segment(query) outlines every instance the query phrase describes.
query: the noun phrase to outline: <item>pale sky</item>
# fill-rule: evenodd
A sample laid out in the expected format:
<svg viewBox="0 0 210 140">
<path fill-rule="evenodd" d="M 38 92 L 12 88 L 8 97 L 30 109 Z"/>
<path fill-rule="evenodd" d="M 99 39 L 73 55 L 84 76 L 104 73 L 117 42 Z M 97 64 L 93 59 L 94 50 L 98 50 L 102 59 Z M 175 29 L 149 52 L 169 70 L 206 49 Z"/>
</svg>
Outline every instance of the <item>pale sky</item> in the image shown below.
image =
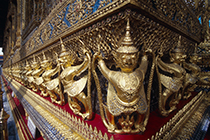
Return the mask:
<svg viewBox="0 0 210 140">
<path fill-rule="evenodd" d="M 0 46 L 0 55 L 3 55 L 2 48 Z"/>
</svg>

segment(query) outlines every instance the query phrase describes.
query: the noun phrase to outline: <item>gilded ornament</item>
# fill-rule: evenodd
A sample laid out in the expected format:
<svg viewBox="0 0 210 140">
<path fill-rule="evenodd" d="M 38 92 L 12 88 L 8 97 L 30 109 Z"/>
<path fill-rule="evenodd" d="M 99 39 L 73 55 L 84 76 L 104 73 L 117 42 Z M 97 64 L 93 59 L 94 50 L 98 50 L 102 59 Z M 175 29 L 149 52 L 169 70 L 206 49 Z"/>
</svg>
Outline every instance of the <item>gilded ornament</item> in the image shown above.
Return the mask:
<svg viewBox="0 0 210 140">
<path fill-rule="evenodd" d="M 24 70 L 22 74 L 22 80 L 23 84 L 27 87 L 28 83 L 28 80 L 26 74 L 29 70 L 30 72 L 30 68 L 27 60 L 26 59 Z"/>
<path fill-rule="evenodd" d="M 60 105 L 63 105 L 65 102 L 64 96 L 62 91 L 60 81 L 60 77 L 61 65 L 58 60 L 58 56 L 56 52 L 55 54 L 57 57 L 57 64 L 55 68 L 52 68 L 52 62 L 48 60 L 47 61 L 44 55 L 43 59 L 44 57 L 44 61 L 42 62 L 42 66 L 45 71 L 42 75 L 43 80 L 44 80 L 42 84 L 41 85 L 41 95 L 46 96 L 50 96 L 52 102 L 54 102 Z M 58 76 L 55 75 L 58 74 Z M 59 96 L 59 98 L 56 97 Z M 55 78 L 52 78 L 53 77 Z"/>
<path fill-rule="evenodd" d="M 46 57 L 43 51 L 43 61 L 41 62 L 41 66 L 44 71 L 41 77 L 42 77 L 43 80 L 42 81 L 40 85 L 40 89 L 41 91 L 40 95 L 45 97 L 50 96 L 52 102 L 57 102 L 57 98 L 55 94 L 49 90 L 47 89 L 46 84 L 47 83 L 51 80 L 51 77 L 53 74 L 52 70 L 51 72 L 52 68 L 52 62 L 48 59 Z"/>
<path fill-rule="evenodd" d="M 64 93 L 67 93 L 69 106 L 74 113 L 78 115 L 82 116 L 83 119 L 88 118 L 86 119 L 91 119 L 92 115 L 91 93 L 91 82 L 91 58 L 89 53 L 85 48 L 85 44 L 80 40 L 78 40 L 82 43 L 83 47 L 84 45 L 83 52 L 85 56 L 83 63 L 79 65 L 73 66 L 72 65 L 74 61 L 74 60 L 71 55 L 67 52 L 65 48 L 62 39 L 61 42 L 61 53 L 59 57 L 59 61 L 61 62 L 63 70 L 60 76 L 60 78 L 64 88 Z M 87 70 L 89 72 L 81 77 L 80 75 L 86 71 Z M 87 96 L 85 93 L 84 89 L 87 85 Z M 81 78 L 78 80 L 74 80 L 76 76 Z M 83 105 L 83 106 L 79 103 L 80 101 Z M 82 108 L 84 105 L 84 109 Z"/>
<path fill-rule="evenodd" d="M 107 128 L 109 132 L 114 133 L 133 133 L 144 132 L 146 128 L 147 120 L 149 112 L 149 106 L 150 106 L 149 102 L 150 98 L 146 99 L 144 87 L 143 83 L 146 71 L 147 71 L 148 59 L 146 52 L 152 53 L 152 50 L 148 49 L 145 51 L 142 57 L 141 62 L 139 67 L 137 67 L 140 52 L 138 50 L 133 44 L 134 44 L 130 34 L 130 26 L 128 18 L 127 23 L 125 36 L 118 49 L 112 53 L 114 56 L 116 64 L 120 67 L 120 71 L 115 71 L 108 69 L 104 60 L 103 59 L 99 49 L 97 53 L 93 57 L 93 73 L 95 80 L 97 88 L 98 95 L 100 107 L 100 111 L 102 119 L 104 124 Z M 102 74 L 108 81 L 107 97 L 107 101 L 106 106 L 102 100 L 102 95 L 99 83 L 98 77 L 95 71 L 95 63 L 98 67 L 98 68 Z M 119 117 L 121 117 L 116 123 L 115 120 Z M 116 125 L 118 121 L 121 128 Z M 96 64 L 95 61 L 97 60 L 99 61 Z M 148 91 L 152 89 L 148 87 Z M 134 116 L 138 117 L 134 120 Z"/>
<path fill-rule="evenodd" d="M 181 37 L 180 35 L 179 40 L 177 46 L 172 50 L 170 52 L 171 62 L 173 63 L 169 63 L 169 64 L 162 61 L 161 58 L 163 55 L 163 53 L 161 49 L 160 50 L 159 55 L 157 55 L 156 60 L 157 65 L 156 66 L 156 71 L 158 76 L 159 86 L 159 110 L 161 114 L 161 115 L 166 116 L 170 113 L 176 109 L 176 106 L 181 98 L 180 90 L 183 86 L 183 84 L 186 72 L 185 70 L 181 65 L 184 60 L 185 62 L 185 59 L 186 55 L 185 55 L 181 45 Z M 159 70 L 169 73 L 168 75 L 167 75 L 163 73 L 159 72 Z M 170 74 L 172 76 L 167 76 Z M 168 102 L 169 102 L 169 104 L 165 104 Z"/>
<path fill-rule="evenodd" d="M 183 67 L 190 72 L 188 73 L 186 73 L 184 81 L 184 83 L 182 91 L 182 97 L 183 99 L 187 99 L 191 96 L 191 92 L 193 92 L 196 87 L 197 87 L 196 82 L 199 80 L 200 76 L 201 69 L 197 64 L 198 61 L 199 63 L 202 58 L 196 53 L 197 45 L 195 46 L 195 50 L 194 52 L 190 57 L 190 63 L 188 63 L 184 61 L 183 63 Z"/>
<path fill-rule="evenodd" d="M 88 1 L 82 0 L 76 0 L 74 3 L 70 4 L 69 9 L 68 7 L 68 12 L 66 16 L 66 18 L 71 25 L 73 25 L 79 21 L 83 20 L 84 19 L 93 12 L 93 6 L 95 5 L 96 1 L 94 0 L 86 0 Z"/>
<path fill-rule="evenodd" d="M 39 89 L 39 87 L 43 81 L 43 77 L 42 79 L 41 75 L 43 73 L 44 69 L 41 68 L 41 64 L 40 63 L 41 60 L 38 56 L 39 61 L 37 63 L 35 60 L 35 56 L 34 58 L 34 62 L 32 64 L 33 70 L 32 75 L 34 80 L 33 83 L 35 87 L 33 90 L 36 91 L 40 90 Z"/>
<path fill-rule="evenodd" d="M 27 82 L 27 87 L 30 88 L 35 89 L 35 86 L 33 84 L 34 79 L 32 75 L 33 71 L 33 68 L 31 64 L 30 66 L 27 62 L 26 65 L 26 69 L 28 70 L 26 74 Z"/>
</svg>

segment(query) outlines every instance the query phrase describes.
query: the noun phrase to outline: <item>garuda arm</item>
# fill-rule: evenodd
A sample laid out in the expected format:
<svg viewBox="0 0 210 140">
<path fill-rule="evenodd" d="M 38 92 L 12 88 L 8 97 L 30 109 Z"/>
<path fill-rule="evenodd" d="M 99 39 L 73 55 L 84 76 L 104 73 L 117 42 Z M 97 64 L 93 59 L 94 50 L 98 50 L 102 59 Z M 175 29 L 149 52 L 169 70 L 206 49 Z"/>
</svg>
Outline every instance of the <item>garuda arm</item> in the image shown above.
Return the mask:
<svg viewBox="0 0 210 140">
<path fill-rule="evenodd" d="M 172 74 L 176 71 L 175 70 L 173 67 L 170 67 L 170 64 L 165 63 L 161 60 L 162 59 L 158 57 L 157 60 L 157 64 L 161 70 L 168 72 Z"/>
<path fill-rule="evenodd" d="M 183 67 L 186 69 L 195 73 L 197 72 L 198 73 L 202 72 L 201 71 L 200 67 L 197 65 L 196 64 L 183 62 Z"/>
<path fill-rule="evenodd" d="M 74 75 L 78 75 L 77 76 L 86 70 L 88 67 L 89 66 L 91 65 L 91 59 L 89 54 L 86 50 L 85 54 L 86 56 L 82 64 L 81 65 L 80 64 L 78 68 L 74 73 Z"/>
<path fill-rule="evenodd" d="M 193 65 L 185 62 L 183 62 L 183 67 L 188 70 L 191 71 L 193 71 L 194 67 L 192 66 Z"/>
<path fill-rule="evenodd" d="M 98 63 L 98 67 L 102 74 L 107 80 L 110 79 L 110 75 L 109 77 L 111 71 L 112 70 L 108 69 L 104 61 L 105 60 L 99 59 Z"/>
<path fill-rule="evenodd" d="M 49 75 L 53 76 L 58 72 L 60 71 L 60 65 L 57 65 L 56 68 L 55 68 L 51 70 L 51 74 Z"/>
<path fill-rule="evenodd" d="M 91 59 L 89 54 L 88 53 L 84 53 L 86 54 L 86 56 L 83 62 L 83 63 L 77 66 L 71 66 L 64 69 L 60 76 L 61 76 L 60 78 L 64 81 L 74 81 L 73 78 L 74 80 L 74 76 L 78 76 L 88 68 L 88 65 L 89 67 L 91 63 Z"/>
</svg>

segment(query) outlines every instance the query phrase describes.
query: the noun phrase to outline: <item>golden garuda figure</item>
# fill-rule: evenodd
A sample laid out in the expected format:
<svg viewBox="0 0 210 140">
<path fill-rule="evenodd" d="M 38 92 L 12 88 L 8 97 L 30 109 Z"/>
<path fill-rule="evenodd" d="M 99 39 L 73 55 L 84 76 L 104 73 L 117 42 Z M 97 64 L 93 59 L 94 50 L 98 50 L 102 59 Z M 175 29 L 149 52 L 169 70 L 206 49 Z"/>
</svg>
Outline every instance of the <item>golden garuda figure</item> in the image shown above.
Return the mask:
<svg viewBox="0 0 210 140">
<path fill-rule="evenodd" d="M 33 84 L 34 79 L 32 75 L 33 71 L 32 65 L 28 64 L 28 60 L 26 64 L 26 69 L 29 71 L 26 73 L 27 81 L 27 87 L 30 88 L 34 89 L 35 88 Z"/>
<path fill-rule="evenodd" d="M 39 83 L 38 81 L 39 88 L 41 92 L 40 95 L 46 97 L 49 95 L 49 94 L 45 85 L 45 84 L 43 83 L 47 81 L 43 79 L 43 74 L 47 72 L 46 71 L 50 69 L 51 67 L 52 69 L 51 62 L 48 61 L 50 60 L 47 60 L 45 55 L 44 52 L 42 52 L 43 56 L 43 61 L 41 63 L 41 68 L 39 69 L 42 69 L 42 74 L 39 78 Z"/>
<path fill-rule="evenodd" d="M 205 65 L 203 66 L 208 65 L 209 65 L 209 60 L 208 56 L 207 59 L 205 59 L 208 55 L 210 52 L 210 35 L 208 30 L 207 29 L 206 38 L 205 37 L 204 42 L 202 42 L 198 45 L 199 51 L 197 52 L 201 54 L 199 55 L 203 55 L 205 57 L 201 60 L 203 61 L 199 64 Z M 210 86 L 210 73 L 209 71 L 205 71 L 205 70 L 201 72 L 199 76 L 199 78 L 198 85 L 207 88 L 205 87 L 209 88 Z"/>
<path fill-rule="evenodd" d="M 170 57 L 170 61 L 173 63 L 166 63 L 162 61 L 160 57 L 164 56 L 161 48 L 158 56 L 157 54 L 156 61 L 156 71 L 158 76 L 159 86 L 159 110 L 161 114 L 161 115 L 166 116 L 170 113 L 176 109 L 176 106 L 181 98 L 181 93 L 178 91 L 182 91 L 180 90 L 183 86 L 183 84 L 186 72 L 184 68 L 180 65 L 185 61 L 186 56 L 181 45 L 181 35 L 179 38 L 178 44 L 174 49 L 169 52 L 171 59 Z M 168 102 L 170 104 L 165 104 Z"/>
<path fill-rule="evenodd" d="M 24 83 L 24 78 L 25 74 L 24 76 L 25 72 L 24 74 L 25 70 L 24 65 L 22 61 L 21 63 L 20 67 L 21 65 L 20 72 L 20 82 L 23 83 Z"/>
<path fill-rule="evenodd" d="M 64 96 L 61 88 L 60 77 L 61 68 L 61 64 L 58 60 L 58 56 L 57 53 L 55 53 L 57 61 L 57 64 L 55 68 L 52 68 L 52 63 L 48 61 L 46 61 L 45 70 L 45 71 L 42 75 L 42 77 L 44 81 L 41 86 L 45 88 L 46 89 L 45 91 L 46 95 L 44 96 L 46 96 L 50 95 L 51 99 L 51 101 L 56 103 L 60 105 L 63 105 L 65 102 Z M 45 63 L 42 63 L 42 67 L 44 64 Z M 59 96 L 59 98 L 56 97 Z M 51 77 L 56 77 L 54 78 Z M 57 75 L 59 76 L 56 76 Z"/>
<path fill-rule="evenodd" d="M 182 98 L 184 99 L 188 99 L 191 95 L 191 91 L 192 93 L 197 86 L 196 83 L 199 79 L 200 78 L 201 68 L 197 65 L 198 61 L 199 63 L 202 57 L 198 57 L 200 56 L 196 53 L 197 46 L 196 44 L 194 52 L 191 56 L 190 54 L 190 63 L 185 62 L 184 60 L 183 65 L 183 66 L 188 72 L 185 77 L 184 84 L 182 92 Z"/>
<path fill-rule="evenodd" d="M 35 90 L 33 91 L 38 91 L 39 89 L 40 84 L 43 82 L 43 78 L 41 77 L 41 73 L 42 74 L 44 70 L 41 68 L 41 64 L 40 63 L 41 60 L 38 56 L 39 61 L 37 63 L 35 60 L 33 64 L 32 64 L 34 68 L 32 75 L 34 79 L 33 84 L 34 82 Z"/>
<path fill-rule="evenodd" d="M 19 75 L 19 71 L 20 71 L 18 67 L 19 66 L 18 63 L 16 64 L 12 67 L 12 77 L 18 81 L 19 81 L 18 76 Z"/>
<path fill-rule="evenodd" d="M 41 77 L 42 77 L 42 81 L 40 85 L 40 89 L 41 91 L 40 95 L 45 97 L 50 96 L 52 102 L 58 103 L 59 105 L 59 101 L 57 101 L 57 96 L 47 88 L 46 83 L 49 83 L 51 80 L 51 76 L 55 75 L 56 72 L 57 74 L 57 69 L 52 69 L 52 61 L 49 60 L 49 57 L 47 60 L 45 55 L 43 51 L 43 61 L 41 62 L 41 66 L 44 71 Z"/>
<path fill-rule="evenodd" d="M 15 77 L 15 73 L 14 75 L 15 71 L 15 65 L 11 67 L 11 75 L 14 79 Z"/>
<path fill-rule="evenodd" d="M 18 81 L 20 81 L 20 77 L 21 67 L 20 63 L 17 63 L 13 72 L 14 78 Z"/>
<path fill-rule="evenodd" d="M 37 63 L 35 56 L 33 56 L 33 61 L 31 65 L 33 73 L 32 71 L 31 76 L 33 77 L 33 81 L 31 81 L 32 89 L 33 91 L 37 92 L 38 91 L 37 86 L 35 82 L 36 71 L 40 71 L 39 70 L 40 65 L 38 61 Z"/>
<path fill-rule="evenodd" d="M 59 61 L 61 62 L 63 70 L 60 76 L 64 89 L 64 93 L 67 93 L 68 97 L 68 102 L 69 106 L 74 113 L 81 116 L 83 119 L 88 118 L 86 119 L 91 119 L 92 115 L 91 94 L 91 82 L 91 59 L 90 55 L 87 50 L 83 47 L 84 56 L 85 54 L 84 61 L 80 65 L 72 66 L 74 59 L 72 58 L 72 54 L 70 55 L 66 50 L 62 40 L 61 41 L 61 45 L 62 51 L 60 55 L 59 56 Z M 85 88 L 87 85 L 87 94 L 85 94 Z M 88 71 L 87 74 L 80 75 L 86 71 Z M 79 77 L 79 80 L 75 80 L 74 81 L 75 77 Z M 85 48 L 83 41 L 79 40 L 82 44 Z M 80 104 L 82 103 L 83 105 Z"/>
<path fill-rule="evenodd" d="M 115 59 L 116 63 L 119 67 L 120 71 L 111 70 L 107 68 L 106 64 L 101 55 L 100 50 L 94 54 L 92 63 L 93 73 L 97 89 L 99 101 L 100 111 L 101 116 L 104 124 L 107 128 L 109 132 L 114 133 L 133 133 L 144 132 L 146 127 L 149 115 L 150 101 L 150 96 L 147 94 L 147 99 L 146 97 L 144 87 L 144 82 L 145 74 L 147 70 L 148 62 L 148 57 L 145 52 L 153 53 L 151 49 L 147 49 L 143 54 L 142 59 L 141 57 L 141 62 L 138 67 L 139 54 L 141 53 L 137 49 L 134 45 L 130 32 L 130 25 L 128 17 L 125 36 L 120 44 L 120 46 L 114 51 L 112 53 Z M 98 76 L 95 70 L 95 65 L 97 65 L 99 70 L 102 74 L 108 81 L 108 86 L 107 90 L 106 103 L 103 103 L 102 94 L 99 81 Z M 152 81 L 148 85 L 148 90 L 151 90 L 151 85 Z M 94 61 L 98 60 L 97 63 Z M 152 92 L 147 92 L 148 93 Z"/>
<path fill-rule="evenodd" d="M 27 60 L 26 59 L 24 70 L 22 74 L 22 81 L 25 86 L 28 87 L 28 82 L 27 75 L 26 75 L 30 70 L 31 69 L 30 65 L 29 65 Z"/>
</svg>

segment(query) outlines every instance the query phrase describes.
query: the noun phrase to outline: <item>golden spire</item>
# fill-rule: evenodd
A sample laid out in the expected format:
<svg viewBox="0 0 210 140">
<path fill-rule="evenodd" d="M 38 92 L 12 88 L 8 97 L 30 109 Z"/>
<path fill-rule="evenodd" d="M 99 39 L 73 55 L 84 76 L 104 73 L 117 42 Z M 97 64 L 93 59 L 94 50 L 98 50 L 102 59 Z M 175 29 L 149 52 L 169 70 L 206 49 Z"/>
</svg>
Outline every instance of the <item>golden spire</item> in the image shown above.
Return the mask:
<svg viewBox="0 0 210 140">
<path fill-rule="evenodd" d="M 180 34 L 177 46 L 171 51 L 174 53 L 184 53 L 183 48 L 183 46 L 181 44 L 181 36 Z"/>
<path fill-rule="evenodd" d="M 66 52 L 66 49 L 61 38 L 60 37 L 61 47 L 61 52 Z"/>
<path fill-rule="evenodd" d="M 43 51 L 42 54 L 43 52 L 43 61 L 47 60 L 45 55 Z"/>
<path fill-rule="evenodd" d="M 36 63 L 35 55 L 33 55 L 33 60 L 32 67 L 36 67 L 37 61 Z"/>
<path fill-rule="evenodd" d="M 49 61 L 50 60 L 47 60 L 45 55 L 43 51 L 42 53 L 43 55 L 43 59 L 42 63 L 45 63 Z"/>
<path fill-rule="evenodd" d="M 121 43 L 120 47 L 116 50 L 116 52 L 121 53 L 134 53 L 138 52 L 138 49 L 137 48 L 133 46 L 133 43 L 130 32 L 130 24 L 129 19 L 128 17 L 127 22 L 126 31 L 125 36 L 122 42 Z"/>
<path fill-rule="evenodd" d="M 29 66 L 27 59 L 26 61 L 26 67 Z"/>
<path fill-rule="evenodd" d="M 60 37 L 61 47 L 61 52 L 60 57 L 69 55 L 69 53 L 67 51 L 61 38 Z"/>
<path fill-rule="evenodd" d="M 33 54 L 33 62 L 36 62 L 35 56 Z"/>
<path fill-rule="evenodd" d="M 124 38 L 122 42 L 122 45 L 127 46 L 132 46 L 133 44 L 133 40 L 132 42 L 130 31 L 130 26 L 129 19 L 128 17 L 126 29 L 126 33 Z"/>
</svg>

